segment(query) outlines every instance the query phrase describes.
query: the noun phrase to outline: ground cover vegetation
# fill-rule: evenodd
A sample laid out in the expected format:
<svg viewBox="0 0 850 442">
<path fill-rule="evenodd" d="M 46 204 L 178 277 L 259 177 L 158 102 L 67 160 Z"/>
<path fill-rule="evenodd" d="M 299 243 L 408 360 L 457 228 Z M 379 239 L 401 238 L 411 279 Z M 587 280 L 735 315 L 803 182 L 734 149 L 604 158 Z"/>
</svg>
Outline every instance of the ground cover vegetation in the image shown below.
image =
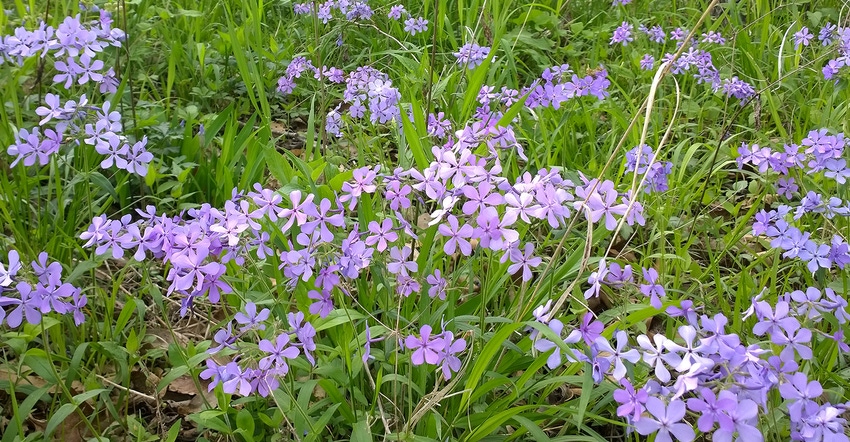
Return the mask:
<svg viewBox="0 0 850 442">
<path fill-rule="evenodd" d="M 554 440 L 847 441 L 848 386 L 848 230 L 850 27 L 848 4 L 837 1 L 487 0 L 366 1 L 132 0 L 86 2 L 17 0 L 3 3 L 0 30 L 0 166 L 0 442 L 43 440 L 413 441 Z"/>
</svg>

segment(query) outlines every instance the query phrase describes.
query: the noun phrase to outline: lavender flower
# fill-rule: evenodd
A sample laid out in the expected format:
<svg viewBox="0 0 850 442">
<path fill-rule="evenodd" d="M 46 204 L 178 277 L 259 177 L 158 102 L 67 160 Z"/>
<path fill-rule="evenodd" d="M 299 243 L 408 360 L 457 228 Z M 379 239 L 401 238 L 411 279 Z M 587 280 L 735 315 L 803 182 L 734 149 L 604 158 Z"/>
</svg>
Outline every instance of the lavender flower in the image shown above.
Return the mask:
<svg viewBox="0 0 850 442">
<path fill-rule="evenodd" d="M 632 36 L 633 26 L 629 23 L 624 21 L 618 28 L 616 28 L 610 40 L 609 45 L 620 44 L 623 46 L 627 46 L 630 41 L 631 43 L 634 39 L 633 34 Z"/>
<path fill-rule="evenodd" d="M 415 18 L 411 17 L 404 21 L 404 30 L 411 35 L 415 35 L 418 33 L 426 32 L 428 28 L 429 21 L 421 17 Z"/>
</svg>

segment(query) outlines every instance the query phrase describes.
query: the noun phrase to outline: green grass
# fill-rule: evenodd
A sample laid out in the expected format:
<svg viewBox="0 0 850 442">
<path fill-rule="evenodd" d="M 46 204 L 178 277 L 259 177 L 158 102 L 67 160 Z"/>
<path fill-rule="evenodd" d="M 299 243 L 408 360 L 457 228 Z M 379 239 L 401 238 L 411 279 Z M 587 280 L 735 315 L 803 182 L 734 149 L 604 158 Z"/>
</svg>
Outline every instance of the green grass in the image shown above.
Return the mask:
<svg viewBox="0 0 850 442">
<path fill-rule="evenodd" d="M 812 29 L 839 18 L 839 2 L 722 2 L 695 32 L 721 31 L 729 43 L 711 50 L 723 77 L 739 76 L 757 89 L 759 98 L 743 107 L 690 76 L 667 76 L 659 82 L 651 113 L 644 115 L 654 73 L 638 69 L 639 58 L 648 51 L 657 58 L 676 49 L 671 40 L 662 46 L 639 39 L 625 47 L 609 45 L 610 35 L 622 20 L 691 29 L 711 2 L 639 1 L 614 9 L 608 1 L 480 0 L 406 2 L 407 10 L 430 20 L 428 32 L 409 37 L 400 23 L 385 19 L 390 3 L 374 1 L 374 21 L 322 23 L 309 16 L 294 16 L 291 2 L 140 0 L 103 4 L 129 36 L 123 47 L 107 51 L 123 80 L 114 100 L 128 135 L 148 137 L 155 159 L 146 178 L 98 168 L 101 158 L 85 144 L 39 168 L 9 167 L 11 156 L 0 157 L 0 251 L 17 250 L 26 264 L 43 251 L 63 265 L 65 281 L 82 288 L 88 299 L 85 324 L 77 328 L 70 317 L 48 317 L 40 324 L 0 332 L 0 442 L 68 438 L 80 431 L 99 440 L 177 440 L 181 428 L 207 440 L 556 440 L 609 440 L 623 435 L 626 424 L 614 413 L 613 381 L 595 385 L 585 364 L 567 364 L 551 371 L 524 331 L 528 326 L 557 341 L 552 330 L 532 320 L 531 310 L 551 299 L 564 301 L 558 317 L 576 325 L 587 308 L 582 292 L 601 257 L 659 270 L 670 297 L 664 307 L 686 300 L 727 316 L 735 333 L 749 333 L 741 315 L 753 296 L 767 286 L 773 302 L 778 294 L 814 285 L 848 293 L 848 272 L 810 274 L 750 235 L 753 215 L 775 196 L 772 179 L 750 171 L 739 172 L 733 158 L 741 142 L 778 145 L 800 141 L 812 128 L 849 131 L 847 78 L 834 85 L 819 76 L 830 48 L 796 49 L 782 38 L 789 25 L 805 22 Z M 646 211 L 646 227 L 623 226 L 617 233 L 578 222 L 557 230 L 540 223 L 519 229 L 545 260 L 531 284 L 511 277 L 495 252 L 464 260 L 445 255 L 435 228 L 420 230 L 417 261 L 422 276 L 440 267 L 451 286 L 446 302 L 394 294 L 392 276 L 375 264 L 369 277 L 355 281 L 356 299 L 335 291 L 336 310 L 327 318 L 310 320 L 319 331 L 320 365 L 313 367 L 302 358 L 291 362 L 293 372 L 269 398 L 231 396 L 217 388 L 205 396 L 206 384 L 199 378 L 213 334 L 249 301 L 272 310 L 273 324 L 286 326 L 286 314 L 311 304 L 305 284 L 286 290 L 277 255 L 240 266 L 229 262 L 226 280 L 235 290 L 219 304 L 199 303 L 196 315 L 179 319 L 179 301 L 166 296 L 168 266 L 157 261 L 107 260 L 82 247 L 79 236 L 100 213 L 116 219 L 152 204 L 168 215 L 208 203 L 221 208 L 236 188 L 247 192 L 255 181 L 286 194 L 297 188 L 331 199 L 357 166 L 424 168 L 433 160 L 426 124 L 428 113 L 444 111 L 458 130 L 473 116 L 482 84 L 519 89 L 532 83 L 547 66 L 568 63 L 580 75 L 604 65 L 612 82 L 607 100 L 575 99 L 558 109 L 517 110 L 513 127 L 530 161 L 508 153 L 501 162 L 508 177 L 555 166 L 577 184 L 579 172 L 612 180 L 624 189 L 635 183 L 622 164 L 625 152 L 644 140 L 674 165 L 668 192 L 640 196 Z M 350 124 L 340 141 L 325 132 L 325 117 L 341 100 L 344 86 L 331 87 L 304 76 L 291 96 L 282 97 L 274 88 L 287 65 L 296 55 L 347 71 L 369 64 L 388 74 L 414 115 L 399 125 Z M 16 129 L 33 126 L 42 95 L 53 88 L 48 72 L 38 83 L 39 60 L 29 58 L 22 67 L 0 66 L 0 147 L 14 144 Z M 386 343 L 447 319 L 450 330 L 468 340 L 461 371 L 447 382 L 424 367 L 412 367 L 405 353 Z M 615 330 L 675 332 L 676 323 L 640 302 L 639 293 L 608 291 L 604 303 L 592 305 L 611 337 Z M 833 404 L 847 400 L 847 364 L 831 343 L 820 341 L 807 371 L 826 386 Z M 80 9 L 76 1 L 16 1 L 0 18 L 5 35 L 22 22 L 44 17 L 54 26 Z M 491 57 L 475 71 L 457 69 L 452 53 L 468 40 L 492 46 Z M 380 195 L 362 199 L 356 215 L 361 227 L 394 214 Z M 380 362 L 367 368 L 359 361 L 366 321 L 385 341 L 377 349 Z M 850 200 L 848 188 L 802 174 L 796 177 L 808 189 Z M 777 411 L 761 418 L 768 440 L 785 440 L 789 437 Z M 847 233 L 847 218 L 809 223 L 809 231 Z M 288 237 L 266 221 L 275 250 L 286 250 Z M 164 396 L 194 401 L 179 409 Z M 64 101 L 77 93 L 60 90 Z M 166 420 L 158 409 L 180 418 Z M 99 96 L 92 87 L 78 92 Z"/>
</svg>

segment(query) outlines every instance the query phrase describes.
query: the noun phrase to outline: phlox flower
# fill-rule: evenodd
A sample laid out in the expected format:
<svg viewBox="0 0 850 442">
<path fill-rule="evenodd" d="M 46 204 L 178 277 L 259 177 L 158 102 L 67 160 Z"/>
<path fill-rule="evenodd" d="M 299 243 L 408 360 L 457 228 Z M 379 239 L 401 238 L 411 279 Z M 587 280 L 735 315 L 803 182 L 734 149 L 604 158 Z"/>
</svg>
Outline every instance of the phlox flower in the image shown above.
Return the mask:
<svg viewBox="0 0 850 442">
<path fill-rule="evenodd" d="M 635 429 L 639 434 L 644 435 L 656 434 L 655 439 L 658 442 L 669 442 L 675 439 L 684 442 L 689 442 L 694 440 L 695 434 L 691 426 L 686 423 L 681 422 L 686 413 L 686 407 L 684 402 L 680 400 L 672 400 L 669 404 L 665 405 L 661 399 L 653 396 L 648 398 L 645 406 L 650 415 L 649 417 L 643 417 L 635 422 Z"/>
</svg>

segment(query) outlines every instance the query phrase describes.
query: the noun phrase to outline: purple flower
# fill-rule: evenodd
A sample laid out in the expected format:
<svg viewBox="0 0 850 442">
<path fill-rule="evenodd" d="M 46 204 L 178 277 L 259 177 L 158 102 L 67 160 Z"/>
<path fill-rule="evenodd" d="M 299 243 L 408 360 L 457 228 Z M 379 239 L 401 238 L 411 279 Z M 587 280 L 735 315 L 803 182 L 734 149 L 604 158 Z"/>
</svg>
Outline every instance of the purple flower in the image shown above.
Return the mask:
<svg viewBox="0 0 850 442">
<path fill-rule="evenodd" d="M 697 324 L 697 314 L 696 310 L 692 301 L 688 300 L 683 300 L 678 307 L 675 305 L 668 306 L 666 313 L 672 317 L 685 317 L 689 324 Z"/>
<path fill-rule="evenodd" d="M 466 346 L 466 340 L 462 338 L 454 339 L 453 333 L 449 331 L 443 331 L 442 336 L 438 340 L 441 347 L 438 351 L 438 360 L 437 364 L 441 366 L 443 375 L 446 380 L 450 380 L 453 372 L 458 372 L 461 367 L 461 360 L 455 355 L 465 350 Z"/>
<path fill-rule="evenodd" d="M 232 348 L 231 345 L 235 342 L 235 338 L 232 334 L 232 322 L 228 322 L 226 330 L 225 328 L 220 329 L 215 333 L 213 337 L 213 341 L 218 344 L 218 345 L 207 350 L 207 354 L 214 354 L 220 351 L 226 347 L 228 348 Z"/>
<path fill-rule="evenodd" d="M 621 417 L 629 416 L 634 422 L 639 421 L 644 410 L 644 406 L 649 398 L 647 391 L 641 388 L 636 391 L 628 379 L 623 378 L 619 382 L 623 389 L 618 389 L 613 392 L 613 399 L 621 405 L 617 409 L 617 415 Z"/>
<path fill-rule="evenodd" d="M 390 251 L 391 260 L 387 265 L 387 270 L 392 274 L 408 276 L 409 272 L 414 273 L 418 270 L 418 266 L 417 262 L 412 260 L 408 261 L 407 259 L 412 255 L 412 249 L 408 246 L 404 246 L 400 249 L 394 246 Z"/>
<path fill-rule="evenodd" d="M 374 356 L 371 356 L 371 344 L 381 341 L 383 337 L 376 338 L 372 338 L 370 329 L 367 322 L 365 329 L 365 336 L 364 349 L 362 357 L 363 364 L 367 364 L 370 359 L 374 359 Z"/>
<path fill-rule="evenodd" d="M 618 28 L 616 28 L 611 38 L 609 45 L 620 44 L 623 46 L 627 46 L 629 42 L 633 42 L 634 38 L 632 34 L 633 26 L 627 22 L 624 21 Z"/>
<path fill-rule="evenodd" d="M 329 224 L 336 227 L 344 227 L 345 223 L 345 216 L 341 213 L 331 214 L 336 211 L 331 209 L 332 202 L 326 198 L 320 202 L 318 208 L 314 205 L 307 206 L 304 211 L 314 220 L 306 222 L 302 225 L 302 231 L 308 235 L 312 233 L 314 240 L 320 240 L 324 242 L 333 242 L 334 236 L 328 227 Z"/>
<path fill-rule="evenodd" d="M 406 12 L 405 7 L 402 5 L 395 5 L 390 8 L 389 14 L 388 12 L 388 18 L 396 20 L 399 20 L 402 16 L 402 14 Z"/>
<path fill-rule="evenodd" d="M 416 35 L 417 33 L 426 32 L 428 28 L 429 21 L 421 17 L 415 18 L 411 17 L 404 21 L 404 30 L 412 35 Z"/>
<path fill-rule="evenodd" d="M 550 369 L 554 369 L 562 363 L 561 350 L 559 345 L 547 339 L 535 339 L 534 344 L 535 350 L 544 353 L 550 350 L 554 350 L 552 354 L 547 358 L 547 365 Z M 547 325 L 556 335 L 561 336 L 564 326 L 562 322 L 557 319 L 552 319 Z M 562 340 L 566 344 L 573 344 L 581 341 L 581 335 L 576 329 L 566 338 Z M 568 353 L 567 360 L 576 360 Z"/>
<path fill-rule="evenodd" d="M 778 329 L 771 337 L 771 341 L 775 344 L 785 346 L 781 353 L 790 356 L 796 350 L 799 357 L 805 360 L 811 360 L 813 356 L 812 348 L 809 344 L 812 339 L 812 334 L 810 330 L 806 328 L 800 328 L 793 330 Z"/>
<path fill-rule="evenodd" d="M 599 297 L 602 285 L 608 273 L 606 263 L 604 258 L 599 260 L 599 265 L 598 270 L 592 272 L 588 279 L 590 286 L 584 293 L 585 299 L 589 299 L 592 297 Z"/>
<path fill-rule="evenodd" d="M 833 41 L 835 37 L 835 33 L 837 29 L 836 25 L 832 24 L 831 22 L 827 22 L 820 30 L 819 33 L 818 38 L 821 42 L 823 46 L 829 46 Z"/>
<path fill-rule="evenodd" d="M 14 281 L 13 279 L 21 268 L 19 253 L 15 250 L 9 250 L 8 255 L 8 262 L 5 267 L 1 261 L 0 264 L 0 293 L 9 289 Z M 61 272 L 61 265 L 60 270 Z"/>
<path fill-rule="evenodd" d="M 260 360 L 259 367 L 264 370 L 274 367 L 282 374 L 288 373 L 288 366 L 285 359 L 293 359 L 297 357 L 300 352 L 298 348 L 290 345 L 290 335 L 285 332 L 278 335 L 274 344 L 268 340 L 264 339 L 259 342 L 259 349 L 269 355 Z"/>
<path fill-rule="evenodd" d="M 736 407 L 728 411 L 730 422 L 728 423 L 722 422 L 720 426 L 712 436 L 712 440 L 719 442 L 727 442 L 733 440 L 733 435 L 737 432 L 738 436 L 736 440 L 759 442 L 764 440 L 761 432 L 757 429 L 759 408 L 755 402 L 749 399 L 744 399 L 736 404 Z"/>
<path fill-rule="evenodd" d="M 640 61 L 640 68 L 643 70 L 650 70 L 654 69 L 655 62 L 655 58 L 651 55 L 649 54 L 645 54 Z"/>
<path fill-rule="evenodd" d="M 458 65 L 463 66 L 469 69 L 473 69 L 482 64 L 489 54 L 491 48 L 480 46 L 474 43 L 465 43 L 458 51 L 453 54 L 457 60 Z"/>
<path fill-rule="evenodd" d="M 365 243 L 370 246 L 378 245 L 376 248 L 378 252 L 382 252 L 387 249 L 388 243 L 395 242 L 398 238 L 398 234 L 393 231 L 393 223 L 391 219 L 388 218 L 383 220 L 380 224 L 375 221 L 371 221 L 368 226 L 368 230 L 373 234 L 369 236 L 365 239 Z"/>
<path fill-rule="evenodd" d="M 513 263 L 508 269 L 508 273 L 512 275 L 522 270 L 522 278 L 525 283 L 532 278 L 532 268 L 539 266 L 542 262 L 542 258 L 538 257 L 533 257 L 534 245 L 530 243 L 525 243 L 524 252 L 517 247 L 510 249 L 510 258 Z"/>
<path fill-rule="evenodd" d="M 420 330 L 420 338 L 413 335 L 406 336 L 405 345 L 409 350 L 414 350 L 410 360 L 415 365 L 421 365 L 425 363 L 433 365 L 437 364 L 440 358 L 439 351 L 443 349 L 444 343 L 437 339 L 432 339 L 431 333 L 432 329 L 430 325 L 423 325 Z"/>
<path fill-rule="evenodd" d="M 265 330 L 265 326 L 262 322 L 268 319 L 270 314 L 270 310 L 266 308 L 257 313 L 257 307 L 254 303 L 249 301 L 245 306 L 244 312 L 238 312 L 234 318 L 236 322 L 242 325 L 240 332 L 244 332 L 251 329 Z"/>
<path fill-rule="evenodd" d="M 733 424 L 727 413 L 734 411 L 738 403 L 735 394 L 727 390 L 721 390 L 718 398 L 710 388 L 701 388 L 699 392 L 698 396 L 687 400 L 687 408 L 701 415 L 697 422 L 697 426 L 700 431 L 704 433 L 710 432 L 714 427 L 714 423 L 719 423 L 721 428 L 730 428 Z"/>
<path fill-rule="evenodd" d="M 596 319 L 592 312 L 588 312 L 583 315 L 582 322 L 578 330 L 585 343 L 589 346 L 599 337 L 604 329 L 604 324 Z"/>
<path fill-rule="evenodd" d="M 472 237 L 473 233 L 473 228 L 468 224 L 460 226 L 457 218 L 453 215 L 449 215 L 445 224 L 440 224 L 438 228 L 438 232 L 445 237 L 450 238 L 446 242 L 443 249 L 446 254 L 450 255 L 454 254 L 456 248 L 460 248 L 461 253 L 465 256 L 472 255 L 472 246 L 467 239 Z"/>
<path fill-rule="evenodd" d="M 300 311 L 296 313 L 291 312 L 287 314 L 287 320 L 295 335 L 298 341 L 294 345 L 301 348 L 311 365 L 315 365 L 315 359 L 311 352 L 317 349 L 314 339 L 316 335 L 316 330 L 310 322 L 304 321 L 304 313 Z"/>
<path fill-rule="evenodd" d="M 795 182 L 795 178 L 790 177 L 786 179 L 784 178 L 778 178 L 776 188 L 778 194 L 783 196 L 788 199 L 792 198 L 794 193 L 800 188 Z"/>
<path fill-rule="evenodd" d="M 621 330 L 615 333 L 615 337 L 617 341 L 616 348 L 612 347 L 608 340 L 600 336 L 595 339 L 594 344 L 600 353 L 608 353 L 604 356 L 598 356 L 608 359 L 614 367 L 612 375 L 615 380 L 621 380 L 625 377 L 627 370 L 623 360 L 629 361 L 633 364 L 637 363 L 641 358 L 640 353 L 634 349 L 624 350 L 630 346 L 627 333 Z"/>
<path fill-rule="evenodd" d="M 803 417 L 810 415 L 817 409 L 816 399 L 823 394 L 823 388 L 817 380 L 809 381 L 805 373 L 798 372 L 786 378 L 786 381 L 779 385 L 779 391 L 783 399 L 791 401 L 788 405 L 788 409 L 792 422 L 798 422 Z"/>
<path fill-rule="evenodd" d="M 721 45 L 725 44 L 726 41 L 719 32 L 713 31 L 708 31 L 707 33 L 703 33 L 702 36 L 701 42 L 706 43 L 713 43 Z"/>
<path fill-rule="evenodd" d="M 334 308 L 331 292 L 327 290 L 322 290 L 321 293 L 314 290 L 308 291 L 308 298 L 316 301 L 309 306 L 309 312 L 312 314 L 319 314 L 320 318 L 326 318 Z"/>
<path fill-rule="evenodd" d="M 666 297 L 666 292 L 663 286 L 658 283 L 659 275 L 657 271 L 653 268 L 642 269 L 643 277 L 647 284 L 641 284 L 640 289 L 641 293 L 650 297 L 650 305 L 657 309 L 661 309 L 662 305 L 660 298 Z"/>
<path fill-rule="evenodd" d="M 433 274 L 427 276 L 426 281 L 430 286 L 428 293 L 430 298 L 434 298 L 436 297 L 442 300 L 446 300 L 446 293 L 447 283 L 446 279 L 442 277 L 440 269 L 435 269 Z"/>
<path fill-rule="evenodd" d="M 665 345 L 668 340 L 664 335 L 658 333 L 653 336 L 654 345 L 646 335 L 641 335 L 636 338 L 638 344 L 643 351 L 643 359 L 650 367 L 654 367 L 655 377 L 660 381 L 665 383 L 670 381 L 670 374 L 665 365 L 664 352 L 666 347 Z"/>
<path fill-rule="evenodd" d="M 300 190 L 295 190 L 288 194 L 292 205 L 292 209 L 281 209 L 277 215 L 280 219 L 286 219 L 285 224 L 280 228 L 284 234 L 290 229 L 293 224 L 297 221 L 297 226 L 303 226 L 307 221 L 308 215 L 311 211 L 315 211 L 315 205 L 313 202 L 314 194 L 307 195 L 302 201 L 302 194 Z"/>
<path fill-rule="evenodd" d="M 17 305 L 8 315 L 5 319 L 10 328 L 16 328 L 21 325 L 25 317 L 28 324 L 38 325 L 41 321 L 43 303 L 42 299 L 37 292 L 33 291 L 32 287 L 25 282 L 19 282 L 16 287 L 20 297 L 19 299 L 4 297 L 0 297 L 0 306 L 11 305 Z"/>
<path fill-rule="evenodd" d="M 809 46 L 810 43 L 814 36 L 809 30 L 808 27 L 804 26 L 798 31 L 793 35 L 794 41 L 795 49 L 799 49 L 800 46 Z"/>
<path fill-rule="evenodd" d="M 677 440 L 685 442 L 689 442 L 694 440 L 695 434 L 690 425 L 681 422 L 686 413 L 685 403 L 680 400 L 673 400 L 667 405 L 660 399 L 654 396 L 647 399 L 646 408 L 652 417 L 644 417 L 635 422 L 635 428 L 638 433 L 644 436 L 656 433 L 655 441 L 660 442 L 668 442 L 673 440 L 673 436 Z"/>
</svg>

